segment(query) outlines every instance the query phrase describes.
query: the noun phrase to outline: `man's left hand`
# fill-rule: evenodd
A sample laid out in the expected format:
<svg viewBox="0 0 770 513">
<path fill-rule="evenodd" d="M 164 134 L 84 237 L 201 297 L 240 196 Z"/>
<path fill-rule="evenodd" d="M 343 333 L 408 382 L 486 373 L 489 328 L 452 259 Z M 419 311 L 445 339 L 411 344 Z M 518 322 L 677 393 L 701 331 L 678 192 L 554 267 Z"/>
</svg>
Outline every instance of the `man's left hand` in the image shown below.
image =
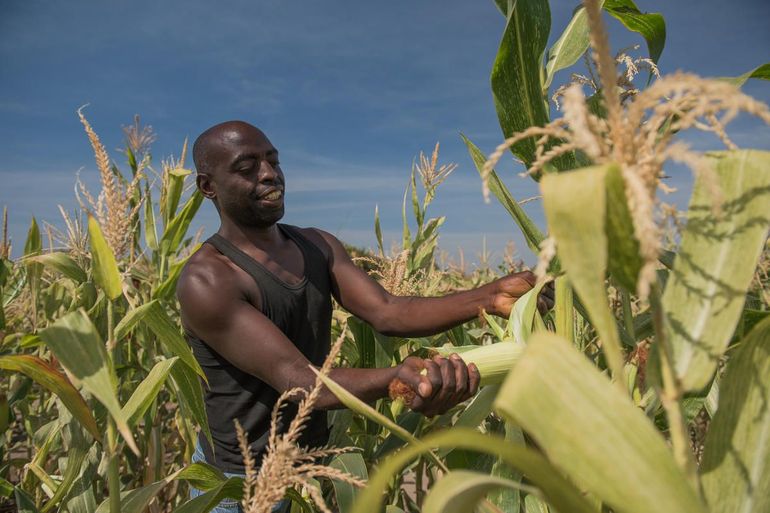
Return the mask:
<svg viewBox="0 0 770 513">
<path fill-rule="evenodd" d="M 534 287 L 536 283 L 536 277 L 530 270 L 517 273 L 513 273 L 490 284 L 493 290 L 492 310 L 488 313 L 507 318 L 510 314 L 511 310 L 516 301 Z M 538 298 L 537 304 L 539 312 L 543 315 L 554 306 L 554 291 L 553 282 L 549 282 L 542 288 Z"/>
</svg>

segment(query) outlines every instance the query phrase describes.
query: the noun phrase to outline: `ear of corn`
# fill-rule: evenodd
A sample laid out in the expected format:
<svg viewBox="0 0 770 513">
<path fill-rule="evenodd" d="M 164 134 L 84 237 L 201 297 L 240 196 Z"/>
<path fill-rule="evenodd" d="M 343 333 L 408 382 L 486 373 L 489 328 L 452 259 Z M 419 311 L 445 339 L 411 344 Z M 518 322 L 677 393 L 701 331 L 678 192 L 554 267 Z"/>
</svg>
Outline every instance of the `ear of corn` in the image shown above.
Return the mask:
<svg viewBox="0 0 770 513">
<path fill-rule="evenodd" d="M 453 354 L 458 354 L 467 365 L 474 364 L 477 368 L 481 377 L 480 387 L 501 383 L 520 357 L 527 345 L 522 342 L 511 339 L 506 339 L 500 342 L 488 345 L 478 346 L 453 346 L 449 345 L 431 349 L 432 354 L 447 357 Z M 394 379 L 390 384 L 389 391 L 392 399 L 401 399 L 406 405 L 411 405 L 416 392 L 407 384 L 398 379 Z"/>
</svg>

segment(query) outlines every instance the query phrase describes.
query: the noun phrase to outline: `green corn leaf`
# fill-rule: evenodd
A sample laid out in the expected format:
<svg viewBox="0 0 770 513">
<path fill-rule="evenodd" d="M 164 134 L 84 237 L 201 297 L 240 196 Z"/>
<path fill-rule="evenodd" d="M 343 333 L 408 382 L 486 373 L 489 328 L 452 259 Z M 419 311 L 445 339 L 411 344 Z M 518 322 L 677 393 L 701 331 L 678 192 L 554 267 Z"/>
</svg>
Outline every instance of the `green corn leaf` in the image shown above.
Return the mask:
<svg viewBox="0 0 770 513">
<path fill-rule="evenodd" d="M 467 513 L 473 511 L 477 504 L 489 493 L 499 488 L 509 488 L 517 491 L 523 486 L 519 483 L 508 479 L 473 472 L 457 470 L 445 475 L 436 482 L 427 495 L 422 509 L 423 513 Z"/>
<path fill-rule="evenodd" d="M 183 189 L 185 178 L 193 172 L 183 168 L 177 168 L 169 171 L 167 175 L 167 192 L 164 213 L 164 221 L 166 225 L 174 219 Z"/>
<path fill-rule="evenodd" d="M 383 495 L 393 476 L 418 456 L 425 454 L 433 448 L 440 449 L 444 448 L 465 449 L 497 456 L 507 464 L 521 472 L 542 491 L 543 495 L 560 511 L 575 513 L 597 513 L 596 509 L 581 495 L 580 491 L 569 482 L 541 455 L 527 447 L 509 443 L 499 437 L 481 434 L 477 431 L 464 428 L 455 428 L 430 435 L 392 455 L 381 463 L 354 505 L 353 513 L 367 513 L 380 510 Z"/>
<path fill-rule="evenodd" d="M 213 442 L 207 418 L 201 381 L 195 371 L 187 365 L 180 365 L 176 364 L 171 369 L 171 377 L 175 388 L 178 401 L 187 418 L 191 418 L 201 429 L 211 445 L 213 446 Z"/>
<path fill-rule="evenodd" d="M 147 247 L 154 251 L 158 251 L 159 247 L 157 233 L 157 228 L 155 218 L 154 205 L 152 201 L 151 192 L 149 186 L 145 188 L 144 222 L 145 220 L 145 240 Z"/>
<path fill-rule="evenodd" d="M 205 491 L 211 490 L 219 485 L 227 479 L 223 472 L 217 468 L 204 462 L 198 462 L 190 465 L 181 470 L 175 479 L 188 481 L 190 485 L 198 489 Z"/>
<path fill-rule="evenodd" d="M 608 240 L 605 231 L 605 211 L 606 207 L 605 180 L 610 165 L 585 168 L 568 173 L 550 174 L 544 177 L 541 183 L 545 213 L 552 236 L 556 239 L 559 256 L 571 284 L 578 295 L 600 337 L 607 360 L 614 375 L 618 378 L 622 377 L 623 357 L 615 319 L 607 301 L 607 293 L 604 283 L 608 262 L 607 251 Z"/>
<path fill-rule="evenodd" d="M 154 497 L 170 482 L 176 478 L 180 471 L 177 471 L 164 479 L 136 489 L 121 493 L 120 510 L 121 513 L 142 513 L 147 507 Z M 95 513 L 108 513 L 111 511 L 109 498 L 100 504 Z"/>
<path fill-rule="evenodd" d="M 605 181 L 606 191 L 606 204 L 605 225 L 608 241 L 608 269 L 612 277 L 628 291 L 635 292 L 639 273 L 643 264 L 643 260 L 640 254 L 640 245 L 634 234 L 633 222 L 628 206 L 624 181 L 619 167 L 611 166 L 607 168 Z"/>
<path fill-rule="evenodd" d="M 243 478 L 237 477 L 231 477 L 216 487 L 186 502 L 180 506 L 174 509 L 174 513 L 207 513 L 223 500 L 227 498 L 231 499 L 240 500 L 243 495 Z"/>
<path fill-rule="evenodd" d="M 520 228 L 525 238 L 527 245 L 535 254 L 539 254 L 539 247 L 545 237 L 539 229 L 511 194 L 493 169 L 489 176 L 489 188 L 501 204 L 508 212 Z M 467 147 L 471 157 L 480 175 L 487 159 L 480 149 L 464 135 L 460 134 Z"/>
<path fill-rule="evenodd" d="M 39 255 L 42 250 L 42 240 L 39 228 L 35 218 L 33 216 L 30 226 L 24 248 L 24 257 Z M 36 299 L 39 293 L 40 284 L 40 280 L 42 273 L 42 264 L 32 262 L 25 266 L 27 271 L 26 278 L 26 282 L 29 283 L 33 296 L 33 302 L 36 303 Z"/>
<path fill-rule="evenodd" d="M 123 416 L 130 426 L 134 426 L 137 421 L 141 418 L 156 398 L 160 389 L 163 385 L 171 369 L 179 359 L 177 356 L 172 358 L 163 360 L 157 363 L 143 380 L 136 387 L 131 396 L 122 409 Z"/>
<path fill-rule="evenodd" d="M 740 319 L 746 293 L 767 235 L 770 222 L 770 152 L 751 150 L 735 150 L 708 154 L 724 199 L 722 215 L 715 215 L 705 178 L 696 179 L 688 212 L 688 221 L 683 233 L 681 245 L 663 295 L 663 303 L 670 332 L 675 370 L 685 391 L 702 389 L 710 380 L 717 366 L 719 357 L 725 350 Z"/>
<path fill-rule="evenodd" d="M 574 342 L 574 324 L 573 293 L 572 288 L 566 276 L 561 276 L 555 279 L 555 299 L 554 312 L 556 333 L 572 343 Z"/>
<path fill-rule="evenodd" d="M 129 311 L 126 315 L 118 324 L 115 329 L 116 340 L 121 340 L 140 322 L 146 326 L 157 336 L 160 343 L 174 356 L 178 356 L 180 360 L 205 380 L 205 375 L 187 343 L 158 300 L 154 300 Z"/>
<path fill-rule="evenodd" d="M 329 464 L 329 466 L 366 481 L 368 477 L 367 467 L 363 457 L 360 453 L 344 453 L 334 457 Z M 354 501 L 359 494 L 358 488 L 348 483 L 333 479 L 331 481 L 335 491 L 335 495 L 339 509 L 339 513 L 349 513 L 352 509 Z"/>
<path fill-rule="evenodd" d="M 730 513 L 734 512 L 757 513 L 770 511 L 770 408 L 767 401 L 770 396 L 770 319 L 766 319 L 755 327 L 738 348 L 727 364 L 727 369 L 720 386 L 719 406 L 708 432 L 703 460 L 700 468 L 705 495 L 712 513 Z"/>
<path fill-rule="evenodd" d="M 605 10 L 612 16 L 619 20 L 626 28 L 643 36 L 647 43 L 649 55 L 653 62 L 657 63 L 665 45 L 666 33 L 665 21 L 662 15 L 658 13 L 641 13 L 632 0 L 606 0 L 604 6 Z"/>
<path fill-rule="evenodd" d="M 409 192 L 409 187 L 408 185 L 405 191 L 402 204 L 402 249 L 405 250 L 411 249 L 411 235 L 408 223 L 408 220 L 406 212 L 406 206 L 407 196 Z"/>
<path fill-rule="evenodd" d="M 169 269 L 166 277 L 153 293 L 153 299 L 171 299 L 175 292 L 177 283 L 182 270 L 184 266 L 192 255 L 194 253 L 199 249 L 202 244 L 199 243 L 194 246 L 186 257 L 180 259 L 172 264 Z"/>
<path fill-rule="evenodd" d="M 0 369 L 11 371 L 21 372 L 28 376 L 36 382 L 58 396 L 70 412 L 96 440 L 101 440 L 101 434 L 89 407 L 83 398 L 67 377 L 47 362 L 35 356 L 29 355 L 9 355 L 0 357 Z"/>
<path fill-rule="evenodd" d="M 737 77 L 720 77 L 717 79 L 729 82 L 739 87 L 743 85 L 748 80 L 752 78 L 766 80 L 770 80 L 770 63 L 765 63 Z"/>
<path fill-rule="evenodd" d="M 203 196 L 198 189 L 195 189 L 180 211 L 167 224 L 160 242 L 160 248 L 161 254 L 168 256 L 177 252 L 185 236 L 191 222 L 194 216 L 197 212 L 203 200 Z"/>
<path fill-rule="evenodd" d="M 14 486 L 8 481 L 0 476 L 0 497 L 8 498 L 12 496 L 14 491 Z"/>
<path fill-rule="evenodd" d="M 38 509 L 35 505 L 35 502 L 33 498 L 29 496 L 26 492 L 17 486 L 14 490 L 14 496 L 16 504 L 17 509 L 17 513 L 38 513 Z"/>
<path fill-rule="evenodd" d="M 506 138 L 531 126 L 544 126 L 549 120 L 548 108 L 543 95 L 543 86 L 541 78 L 543 74 L 542 63 L 550 28 L 551 18 L 548 0 L 519 0 L 508 14 L 506 25 L 491 74 L 491 85 L 495 104 L 501 128 Z M 534 160 L 535 150 L 535 141 L 531 137 L 512 146 L 511 151 L 529 167 Z"/>
<path fill-rule="evenodd" d="M 551 513 L 550 509 L 549 509 L 547 504 L 540 499 L 534 495 L 526 495 L 524 503 L 524 513 Z"/>
<path fill-rule="evenodd" d="M 83 388 L 89 392 L 107 408 L 129 447 L 138 455 L 139 452 L 127 423 L 123 415 L 115 392 L 114 381 L 114 371 L 111 367 L 104 343 L 84 310 L 80 309 L 64 316 L 40 332 L 40 336 L 65 368 L 82 384 Z"/>
<path fill-rule="evenodd" d="M 383 238 L 378 209 L 378 205 L 375 205 L 375 219 L 374 223 L 375 233 L 378 245 L 380 256 L 384 256 L 385 255 L 383 242 Z"/>
<path fill-rule="evenodd" d="M 537 309 L 538 296 L 545 284 L 544 280 L 536 284 L 533 288 L 523 295 L 515 302 L 511 312 L 510 318 L 507 329 L 507 335 L 511 337 L 516 341 L 527 342 L 531 335 Z"/>
<path fill-rule="evenodd" d="M 606 379 L 593 364 L 567 341 L 550 332 L 538 332 L 533 335 L 525 352 L 502 386 L 494 408 L 530 434 L 547 456 L 583 489 L 593 494 L 618 513 L 667 511 L 704 513 L 704 509 L 676 463 L 664 440 L 643 412 Z M 575 436 L 576 433 L 590 433 L 592 436 Z"/>
<path fill-rule="evenodd" d="M 417 228 L 418 234 L 422 229 L 424 217 L 424 211 L 421 210 L 417 190 L 416 176 L 416 172 L 413 168 L 411 176 L 411 199 L 413 211 L 417 224 Z"/>
<path fill-rule="evenodd" d="M 589 27 L 585 7 L 579 6 L 575 11 L 569 23 L 557 41 L 552 45 L 547 54 L 545 89 L 551 85 L 555 73 L 576 63 L 589 47 Z M 601 0 L 600 5 L 605 2 Z"/>
<path fill-rule="evenodd" d="M 122 293 L 121 279 L 120 274 L 114 253 L 105 240 L 97 220 L 90 215 L 88 217 L 88 230 L 89 234 L 92 259 L 93 277 L 95 282 L 105 293 L 107 297 L 111 300 L 118 298 Z"/>
<path fill-rule="evenodd" d="M 29 257 L 24 259 L 24 261 L 36 262 L 56 271 L 78 283 L 84 283 L 87 279 L 87 274 L 74 259 L 65 253 L 61 252 L 53 252 Z"/>
<path fill-rule="evenodd" d="M 55 493 L 45 505 L 41 509 L 41 513 L 45 513 L 49 511 L 63 499 L 69 492 L 73 484 L 80 473 L 80 470 L 87 453 L 88 446 L 82 446 L 79 444 L 74 444 L 67 452 L 67 460 L 66 467 L 62 475 L 62 479 L 56 489 Z"/>
<path fill-rule="evenodd" d="M 33 216 L 28 233 L 24 248 L 24 256 L 31 256 L 39 254 L 42 250 L 42 240 L 39 228 L 35 218 Z"/>
</svg>

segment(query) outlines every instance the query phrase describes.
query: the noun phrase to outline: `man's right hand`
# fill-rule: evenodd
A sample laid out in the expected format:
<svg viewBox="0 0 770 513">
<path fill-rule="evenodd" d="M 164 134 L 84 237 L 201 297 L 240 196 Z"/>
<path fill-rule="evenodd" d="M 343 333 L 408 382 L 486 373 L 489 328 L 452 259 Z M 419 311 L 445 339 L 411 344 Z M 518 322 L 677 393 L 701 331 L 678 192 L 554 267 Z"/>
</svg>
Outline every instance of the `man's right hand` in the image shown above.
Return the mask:
<svg viewBox="0 0 770 513">
<path fill-rule="evenodd" d="M 411 409 L 430 417 L 444 413 L 456 405 L 475 395 L 478 390 L 480 379 L 480 374 L 475 364 L 466 365 L 460 356 L 455 353 L 448 358 L 436 356 L 431 359 L 423 359 L 415 357 L 408 357 L 399 366 L 396 378 L 409 386 L 416 393 L 410 404 Z"/>
</svg>

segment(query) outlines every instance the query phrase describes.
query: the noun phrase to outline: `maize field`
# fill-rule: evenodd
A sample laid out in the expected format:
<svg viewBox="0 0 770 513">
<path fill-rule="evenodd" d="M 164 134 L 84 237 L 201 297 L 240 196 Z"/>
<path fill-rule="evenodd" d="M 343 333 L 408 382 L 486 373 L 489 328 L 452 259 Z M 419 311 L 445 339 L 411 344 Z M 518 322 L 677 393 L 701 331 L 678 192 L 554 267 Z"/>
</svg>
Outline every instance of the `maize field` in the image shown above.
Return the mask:
<svg viewBox="0 0 770 513">
<path fill-rule="evenodd" d="M 332 353 L 317 374 L 316 388 L 327 386 L 348 408 L 328 412 L 333 451 L 295 446 L 304 418 L 313 409 L 314 393 L 305 394 L 289 433 L 271 437 L 268 455 L 257 470 L 242 434 L 246 478 L 228 477 L 211 465 L 190 462 L 199 429 L 209 437 L 203 399 L 204 375 L 182 334 L 174 289 L 183 265 L 201 244 L 201 233 L 188 233 L 204 197 L 195 189 L 185 147 L 154 170 L 148 144 L 152 138 L 137 125 L 126 132 L 126 165 L 115 164 L 82 111 L 78 113 L 94 152 L 102 189 L 93 193 L 78 186 L 79 212 L 62 211 L 64 230 L 32 220 L 20 257 L 12 259 L 5 229 L 0 253 L 0 511 L 91 513 L 205 513 L 226 498 L 240 500 L 247 513 L 268 512 L 276 499 L 291 499 L 291 512 L 484 513 L 584 512 L 767 513 L 770 503 L 770 152 L 738 147 L 730 138 L 728 123 L 742 112 L 770 124 L 770 108 L 740 91 L 746 80 L 770 78 L 770 63 L 734 78 L 708 79 L 682 73 L 660 76 L 656 63 L 666 41 L 663 15 L 641 12 L 631 0 L 584 0 L 559 38 L 547 49 L 551 9 L 547 0 L 495 1 L 507 23 L 491 73 L 491 87 L 502 133 L 500 146 L 487 153 L 462 136 L 480 178 L 480 195 L 496 200 L 511 214 L 511 231 L 520 230 L 537 258 L 538 285 L 516 303 L 508 320 L 485 315 L 439 335 L 414 339 L 384 336 L 338 307 L 333 314 Z M 386 248 L 377 211 L 374 222 L 377 250 L 351 250 L 357 263 L 393 294 L 433 296 L 475 287 L 524 265 L 510 257 L 496 269 L 484 265 L 472 272 L 438 264 L 438 240 L 444 217 L 428 217 L 429 206 L 455 165 L 438 164 L 438 145 L 430 156 L 420 155 L 408 177 L 403 206 L 403 237 L 397 247 Z M 331 366 L 378 368 L 396 365 L 408 356 L 456 353 L 479 368 L 483 384 L 477 396 L 432 419 L 409 410 L 408 399 L 396 396 L 365 404 L 328 378 Z M 672 226 L 661 198 L 670 164 L 685 164 L 694 174 L 694 186 L 682 226 Z M 601 13 L 607 13 L 647 41 L 646 57 L 611 53 Z M 537 180 L 547 226 L 537 227 L 516 198 L 515 180 Z M 681 138 L 689 130 L 711 131 L 723 146 L 697 153 Z M 525 167 L 524 178 L 501 176 L 494 166 L 511 155 Z M 543 316 L 537 309 L 537 293 L 553 280 L 556 306 Z M 587 74 L 565 74 L 582 62 Z M 191 485 L 205 492 L 190 501 Z"/>
</svg>

